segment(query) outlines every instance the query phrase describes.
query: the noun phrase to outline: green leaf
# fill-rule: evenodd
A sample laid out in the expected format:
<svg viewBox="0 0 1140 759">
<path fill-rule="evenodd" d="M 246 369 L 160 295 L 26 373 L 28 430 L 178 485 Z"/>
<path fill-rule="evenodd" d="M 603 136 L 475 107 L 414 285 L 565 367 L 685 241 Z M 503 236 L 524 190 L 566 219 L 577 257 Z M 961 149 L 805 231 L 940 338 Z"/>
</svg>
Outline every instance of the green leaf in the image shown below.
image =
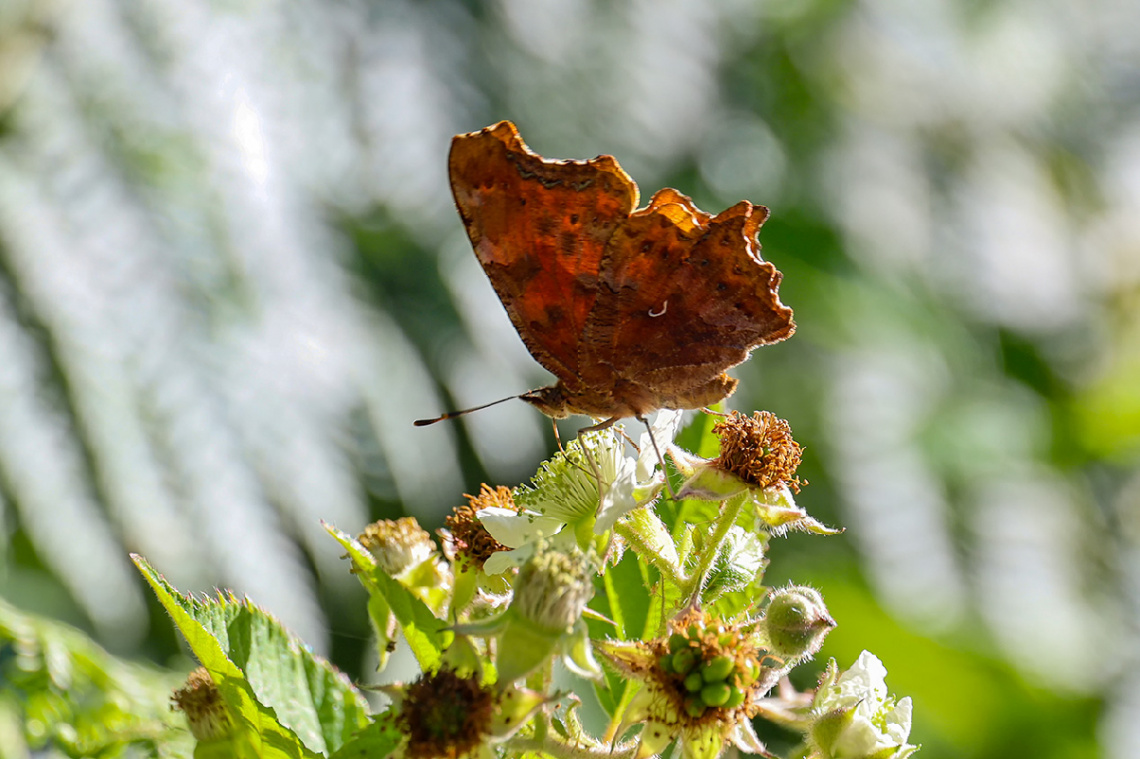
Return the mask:
<svg viewBox="0 0 1140 759">
<path fill-rule="evenodd" d="M 650 604 L 650 594 L 636 556 L 633 552 L 626 552 L 621 561 L 613 567 L 603 576 L 605 591 L 612 619 L 617 625 L 617 632 L 619 640 L 626 640 L 639 637 L 644 629 Z"/>
<path fill-rule="evenodd" d="M 367 702 L 341 672 L 313 654 L 282 627 L 279 622 L 253 604 L 230 595 L 201 600 L 180 594 L 141 557 L 131 556 L 201 663 L 209 672 L 232 711 L 238 729 L 238 756 L 281 757 L 309 757 L 335 750 L 369 722 Z"/>
<path fill-rule="evenodd" d="M 428 606 L 399 582 L 380 569 L 371 555 L 357 540 L 326 523 L 325 528 L 346 550 L 355 570 L 369 594 L 381 597 L 388 609 L 396 618 L 406 639 L 422 670 L 426 672 L 436 669 L 441 661 L 442 653 L 454 638 L 453 632 L 448 629 L 448 623 L 437 618 Z M 387 622 L 373 619 L 374 625 Z M 383 608 L 378 603 L 375 608 Z"/>
<path fill-rule="evenodd" d="M 347 742 L 331 755 L 330 759 L 368 759 L 374 757 L 386 757 L 398 747 L 402 737 L 395 720 L 395 712 L 389 711 L 377 716 L 373 722 Z"/>
</svg>

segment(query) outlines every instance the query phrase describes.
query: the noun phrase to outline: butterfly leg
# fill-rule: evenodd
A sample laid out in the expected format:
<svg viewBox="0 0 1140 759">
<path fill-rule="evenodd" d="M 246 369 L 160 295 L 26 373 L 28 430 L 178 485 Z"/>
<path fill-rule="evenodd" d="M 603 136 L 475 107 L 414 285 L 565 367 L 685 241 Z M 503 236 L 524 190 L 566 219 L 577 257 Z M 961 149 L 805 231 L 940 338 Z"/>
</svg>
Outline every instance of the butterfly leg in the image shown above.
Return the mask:
<svg viewBox="0 0 1140 759">
<path fill-rule="evenodd" d="M 676 494 L 673 490 L 669 481 L 668 474 L 668 468 L 655 438 L 653 431 L 646 417 L 638 416 L 637 420 L 641 422 L 646 428 L 651 443 L 661 466 L 665 487 L 671 500 L 676 501 Z"/>
</svg>

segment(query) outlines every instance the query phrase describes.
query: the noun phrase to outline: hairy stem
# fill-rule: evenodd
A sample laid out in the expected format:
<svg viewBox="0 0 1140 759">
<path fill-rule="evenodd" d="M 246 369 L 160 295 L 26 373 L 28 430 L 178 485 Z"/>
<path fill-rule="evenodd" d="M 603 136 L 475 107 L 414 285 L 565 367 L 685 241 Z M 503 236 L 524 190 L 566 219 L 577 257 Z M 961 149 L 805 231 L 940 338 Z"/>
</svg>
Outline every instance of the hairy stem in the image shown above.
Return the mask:
<svg viewBox="0 0 1140 759">
<path fill-rule="evenodd" d="M 721 513 L 715 529 L 705 546 L 699 563 L 693 574 L 688 580 L 692 585 L 687 587 L 682 586 L 682 590 L 689 592 L 691 604 L 696 604 L 705 585 L 709 571 L 730 529 L 736 522 L 745 503 L 748 499 L 747 490 L 739 495 L 734 496 L 723 503 Z"/>
</svg>

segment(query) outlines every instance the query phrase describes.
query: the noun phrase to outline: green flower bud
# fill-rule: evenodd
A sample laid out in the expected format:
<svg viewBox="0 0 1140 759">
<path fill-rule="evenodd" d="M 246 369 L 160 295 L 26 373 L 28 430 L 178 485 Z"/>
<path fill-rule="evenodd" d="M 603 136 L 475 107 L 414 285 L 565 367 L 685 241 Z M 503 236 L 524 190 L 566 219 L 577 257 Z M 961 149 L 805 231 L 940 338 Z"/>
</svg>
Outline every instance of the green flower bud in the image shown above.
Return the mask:
<svg viewBox="0 0 1140 759">
<path fill-rule="evenodd" d="M 705 683 L 699 672 L 690 673 L 684 680 L 684 686 L 687 691 L 694 692 L 701 690 L 704 687 Z"/>
<path fill-rule="evenodd" d="M 809 587 L 793 586 L 775 591 L 766 610 L 761 630 L 768 646 L 776 656 L 789 660 L 799 660 L 809 657 L 819 650 L 826 635 L 836 624 L 830 615 L 819 592 Z"/>
<path fill-rule="evenodd" d="M 688 639 L 683 635 L 679 633 L 673 633 L 668 640 L 668 646 L 671 653 L 675 653 L 681 649 L 687 647 L 689 643 Z"/>
</svg>

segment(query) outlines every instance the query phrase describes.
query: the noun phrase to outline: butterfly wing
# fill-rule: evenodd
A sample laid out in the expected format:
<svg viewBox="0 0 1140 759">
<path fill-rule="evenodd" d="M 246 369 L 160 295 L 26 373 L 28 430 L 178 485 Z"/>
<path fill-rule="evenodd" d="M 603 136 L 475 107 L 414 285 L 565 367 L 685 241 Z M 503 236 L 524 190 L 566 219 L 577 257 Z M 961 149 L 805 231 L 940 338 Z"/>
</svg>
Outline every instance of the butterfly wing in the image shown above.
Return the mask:
<svg viewBox="0 0 1140 759">
<path fill-rule="evenodd" d="M 589 161 L 548 161 L 527 149 L 513 124 L 505 121 L 477 132 L 455 136 L 449 156 L 449 176 L 455 201 L 478 258 L 520 336 L 534 358 L 569 387 L 577 384 L 580 368 L 580 340 L 597 295 L 598 269 L 607 241 L 637 205 L 638 189 L 612 156 L 601 156 Z"/>
<path fill-rule="evenodd" d="M 746 359 L 753 348 L 787 339 L 795 329 L 791 310 L 780 302 L 777 288 L 782 276 L 771 263 L 761 260 L 756 234 L 769 213 L 766 208 L 743 201 L 715 217 L 698 210 L 687 197 L 667 188 L 613 232 L 599 267 L 600 291 L 613 294 L 597 300 L 583 342 L 592 349 L 588 365 L 602 367 L 592 381 L 604 381 L 607 373 L 615 384 L 615 393 L 647 398 L 651 407 L 695 408 L 725 397 L 736 384 L 722 372 Z"/>
</svg>

